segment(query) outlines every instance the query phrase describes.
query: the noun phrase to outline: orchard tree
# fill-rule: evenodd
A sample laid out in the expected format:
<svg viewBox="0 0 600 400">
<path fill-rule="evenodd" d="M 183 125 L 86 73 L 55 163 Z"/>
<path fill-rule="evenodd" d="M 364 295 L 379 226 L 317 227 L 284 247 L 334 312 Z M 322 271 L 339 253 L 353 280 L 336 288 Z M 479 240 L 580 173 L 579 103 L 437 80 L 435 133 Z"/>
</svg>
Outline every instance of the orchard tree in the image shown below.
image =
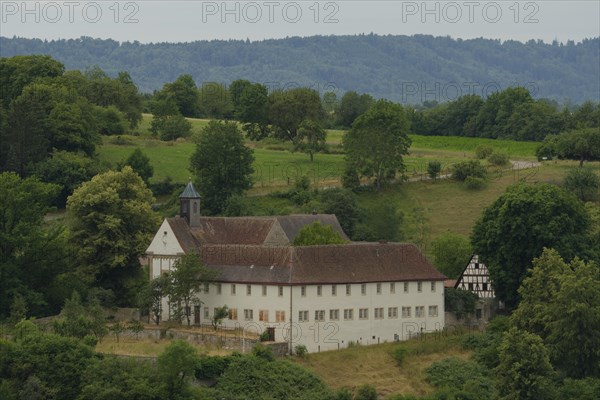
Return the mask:
<svg viewBox="0 0 600 400">
<path fill-rule="evenodd" d="M 591 168 L 572 168 L 567 174 L 564 180 L 564 187 L 573 193 L 582 201 L 593 201 L 597 200 L 600 192 L 600 176 Z"/>
<path fill-rule="evenodd" d="M 271 123 L 275 128 L 274 135 L 278 138 L 294 142 L 297 138 L 299 128 L 303 121 L 308 120 L 321 121 L 324 116 L 324 112 L 318 92 L 312 89 L 303 87 L 291 89 L 284 91 L 281 90 L 273 92 L 269 97 L 269 118 Z"/>
<path fill-rule="evenodd" d="M 581 168 L 585 161 L 595 161 L 600 160 L 600 130 L 597 128 L 586 128 L 568 132 L 558 135 L 553 135 L 547 136 L 536 152 L 538 158 L 543 157 L 547 157 L 558 156 L 559 159 L 578 160 Z"/>
<path fill-rule="evenodd" d="M 162 141 L 174 140 L 180 137 L 186 137 L 190 135 L 192 127 L 190 122 L 180 114 L 176 103 L 172 98 L 168 97 L 169 98 L 154 101 L 150 107 L 153 114 L 150 130 L 153 135 L 158 135 Z"/>
<path fill-rule="evenodd" d="M 98 175 L 78 188 L 68 200 L 67 209 L 71 222 L 72 241 L 80 263 L 82 276 L 86 277 L 90 283 L 113 291 L 120 305 L 131 305 L 144 277 L 139 261 L 158 226 L 159 219 L 151 206 L 154 200 L 151 192 L 137 173 L 130 166 L 126 166 L 120 171 L 111 171 Z"/>
<path fill-rule="evenodd" d="M 326 132 L 317 121 L 311 120 L 305 120 L 300 124 L 297 135 L 294 141 L 294 148 L 305 153 L 309 154 L 311 163 L 313 162 L 314 154 L 315 153 L 322 151 L 326 149 Z"/>
<path fill-rule="evenodd" d="M 191 158 L 191 169 L 196 177 L 195 182 L 203 198 L 203 209 L 213 214 L 217 214 L 223 211 L 229 198 L 235 195 L 239 195 L 252 186 L 251 176 L 254 171 L 252 165 L 254 160 L 253 151 L 245 146 L 243 137 L 236 123 L 228 122 L 210 121 L 208 125 L 203 128 L 197 140 L 196 149 Z"/>
<path fill-rule="evenodd" d="M 577 255 L 583 256 L 591 253 L 587 233 L 590 222 L 589 216 L 582 204 L 575 196 L 556 186 L 548 184 L 538 184 L 533 186 L 518 184 L 508 188 L 505 193 L 487 208 L 476 223 L 472 233 L 471 240 L 474 251 L 487 265 L 497 296 L 512 309 L 518 304 L 519 298 L 517 291 L 534 258 L 540 255 L 544 247 L 555 248 L 565 257 L 571 258 Z"/>
<path fill-rule="evenodd" d="M 239 91 L 234 100 L 235 111 L 234 115 L 243 125 L 243 129 L 250 140 L 260 140 L 270 135 L 268 110 L 269 104 L 267 87 L 261 84 L 248 82 L 248 84 L 235 86 L 233 90 Z M 240 81 L 233 81 L 232 86 L 234 84 Z"/>
<path fill-rule="evenodd" d="M 366 112 L 355 120 L 350 131 L 343 137 L 343 142 L 346 153 L 346 163 L 353 165 L 362 176 L 375 179 L 376 186 L 378 191 L 384 183 L 395 177 L 396 173 L 403 171 L 405 167 L 403 157 L 407 153 L 412 140 L 408 137 L 409 122 L 402 106 L 385 100 L 379 100 Z"/>
</svg>

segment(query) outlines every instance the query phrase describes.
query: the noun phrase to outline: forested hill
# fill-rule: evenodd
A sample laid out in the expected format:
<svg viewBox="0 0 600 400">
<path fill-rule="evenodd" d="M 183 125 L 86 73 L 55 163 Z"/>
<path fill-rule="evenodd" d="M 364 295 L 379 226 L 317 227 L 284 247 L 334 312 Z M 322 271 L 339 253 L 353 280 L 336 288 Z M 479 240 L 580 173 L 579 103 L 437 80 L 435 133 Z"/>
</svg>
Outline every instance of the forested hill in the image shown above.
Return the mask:
<svg viewBox="0 0 600 400">
<path fill-rule="evenodd" d="M 143 92 L 150 92 L 186 73 L 191 74 L 197 83 L 206 82 L 230 83 L 234 79 L 243 78 L 273 86 L 294 85 L 312 86 L 321 93 L 335 87 L 339 93 L 352 90 L 407 103 L 420 103 L 425 100 L 442 101 L 455 98 L 459 88 L 461 94 L 473 93 L 480 95 L 497 87 L 502 89 L 516 85 L 527 85 L 535 96 L 549 98 L 562 102 L 568 99 L 577 104 L 587 99 L 600 101 L 600 38 L 586 40 L 581 43 L 553 44 L 531 41 L 526 43 L 485 39 L 457 40 L 446 37 L 357 35 L 353 36 L 320 36 L 259 41 L 199 41 L 188 43 L 167 43 L 145 44 L 87 38 L 53 41 L 0 37 L 0 55 L 4 57 L 32 54 L 47 54 L 64 63 L 68 69 L 82 69 L 96 65 L 112 75 L 127 70 Z"/>
</svg>

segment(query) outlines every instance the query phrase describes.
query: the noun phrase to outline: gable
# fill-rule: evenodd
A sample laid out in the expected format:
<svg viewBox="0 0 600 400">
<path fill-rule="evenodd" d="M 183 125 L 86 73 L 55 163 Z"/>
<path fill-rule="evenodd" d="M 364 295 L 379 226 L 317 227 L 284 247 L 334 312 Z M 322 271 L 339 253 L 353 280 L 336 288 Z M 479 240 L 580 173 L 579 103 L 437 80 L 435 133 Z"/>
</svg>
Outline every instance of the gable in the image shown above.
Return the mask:
<svg viewBox="0 0 600 400">
<path fill-rule="evenodd" d="M 158 230 L 146 251 L 148 253 L 160 255 L 176 255 L 184 253 L 184 251 L 167 219 L 165 219 Z"/>
</svg>

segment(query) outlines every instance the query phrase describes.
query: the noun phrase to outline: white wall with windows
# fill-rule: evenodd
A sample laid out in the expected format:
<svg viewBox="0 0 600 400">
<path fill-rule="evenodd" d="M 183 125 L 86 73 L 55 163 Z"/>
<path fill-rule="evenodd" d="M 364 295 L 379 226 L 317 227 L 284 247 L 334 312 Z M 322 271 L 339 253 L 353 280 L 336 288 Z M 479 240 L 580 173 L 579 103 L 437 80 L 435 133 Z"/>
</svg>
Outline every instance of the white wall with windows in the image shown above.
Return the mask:
<svg viewBox="0 0 600 400">
<path fill-rule="evenodd" d="M 444 309 L 443 282 L 419 282 L 388 282 L 357 284 L 280 286 L 237 283 L 223 283 L 211 284 L 208 293 L 202 293 L 198 298 L 202 302 L 200 318 L 192 318 L 193 323 L 210 324 L 215 308 L 227 305 L 230 310 L 229 318 L 223 320 L 223 328 L 243 328 L 248 333 L 261 333 L 268 327 L 275 328 L 275 340 L 290 342 L 292 347 L 303 343 L 311 353 L 347 347 L 350 341 L 366 345 L 407 339 L 414 334 L 439 330 L 444 327 Z"/>
</svg>

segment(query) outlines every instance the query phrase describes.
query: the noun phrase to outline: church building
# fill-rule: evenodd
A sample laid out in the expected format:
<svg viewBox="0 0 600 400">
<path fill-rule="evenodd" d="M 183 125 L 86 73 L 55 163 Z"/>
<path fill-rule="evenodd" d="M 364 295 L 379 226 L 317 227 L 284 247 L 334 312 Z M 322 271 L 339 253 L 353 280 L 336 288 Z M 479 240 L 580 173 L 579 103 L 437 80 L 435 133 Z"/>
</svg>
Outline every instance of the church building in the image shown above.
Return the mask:
<svg viewBox="0 0 600 400">
<path fill-rule="evenodd" d="M 209 324 L 216 308 L 227 305 L 230 316 L 223 321 L 223 328 L 237 328 L 260 333 L 266 332 L 272 340 L 288 342 L 291 351 L 299 344 L 305 345 L 310 353 L 347 347 L 352 342 L 366 345 L 407 339 L 419 333 L 444 329 L 444 275 L 437 271 L 414 244 L 379 242 L 350 242 L 340 245 L 293 246 L 294 239 L 302 228 L 317 221 L 330 226 L 344 238 L 348 239 L 335 216 L 322 214 L 255 217 L 205 217 L 200 214 L 201 198 L 190 181 L 180 197 L 180 216 L 164 220 L 147 250 L 151 279 L 172 270 L 175 262 L 182 254 L 197 253 L 206 266 L 216 271 L 216 279 L 199 294 L 199 302 L 191 311 L 193 324 Z M 169 306 L 164 300 L 162 318 L 169 320 Z"/>
</svg>

